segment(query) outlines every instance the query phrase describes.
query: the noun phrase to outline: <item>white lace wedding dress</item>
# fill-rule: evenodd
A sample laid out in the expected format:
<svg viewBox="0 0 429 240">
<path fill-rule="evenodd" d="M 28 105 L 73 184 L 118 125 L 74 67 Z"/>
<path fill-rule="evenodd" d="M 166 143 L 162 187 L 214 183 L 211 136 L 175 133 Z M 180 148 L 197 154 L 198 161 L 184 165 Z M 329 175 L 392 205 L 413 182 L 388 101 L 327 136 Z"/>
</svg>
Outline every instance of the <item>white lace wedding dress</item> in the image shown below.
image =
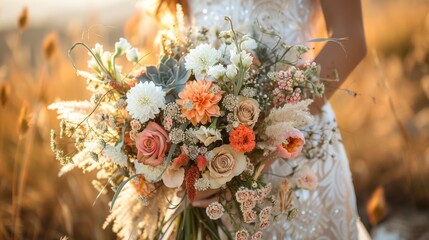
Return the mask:
<svg viewBox="0 0 429 240">
<path fill-rule="evenodd" d="M 310 161 L 310 166 L 319 178 L 319 186 L 314 191 L 299 191 L 294 206 L 301 210 L 298 215 L 293 221 L 281 220 L 264 232 L 264 239 L 369 239 L 368 235 L 358 219 L 354 190 L 347 156 L 337 130 L 333 137 L 332 143 L 325 146 L 326 156 L 323 160 Z M 284 41 L 291 44 L 301 44 L 311 39 L 313 9 L 318 2 L 314 0 L 189 0 L 191 22 L 198 27 L 208 26 L 211 28 L 216 25 L 220 29 L 227 29 L 230 25 L 224 20 L 224 16 L 230 16 L 234 23 L 234 27 L 243 33 L 250 33 L 258 23 L 263 26 L 272 28 L 283 37 Z M 332 129 L 337 127 L 334 113 L 330 105 L 326 104 L 323 108 L 323 113 L 317 120 L 314 127 L 321 127 L 332 134 Z M 290 167 L 282 161 L 276 161 L 271 165 L 270 172 L 279 175 L 285 175 Z M 274 182 L 279 179 L 272 174 L 267 174 Z"/>
</svg>

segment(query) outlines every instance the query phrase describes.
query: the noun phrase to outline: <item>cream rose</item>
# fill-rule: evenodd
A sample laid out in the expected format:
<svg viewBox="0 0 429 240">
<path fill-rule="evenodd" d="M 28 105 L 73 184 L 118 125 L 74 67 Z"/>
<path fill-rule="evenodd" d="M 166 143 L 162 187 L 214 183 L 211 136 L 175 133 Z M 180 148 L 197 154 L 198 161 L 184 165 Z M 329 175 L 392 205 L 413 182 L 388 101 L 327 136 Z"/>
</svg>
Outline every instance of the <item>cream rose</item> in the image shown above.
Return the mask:
<svg viewBox="0 0 429 240">
<path fill-rule="evenodd" d="M 253 128 L 257 121 L 258 120 L 260 111 L 258 102 L 255 99 L 239 96 L 239 102 L 237 106 L 234 111 L 235 118 L 241 123 L 242 123 L 251 128 Z"/>
<path fill-rule="evenodd" d="M 198 130 L 194 132 L 195 136 L 206 146 L 208 146 L 212 143 L 218 140 L 221 140 L 221 134 L 219 130 L 211 128 L 207 128 L 203 126 L 201 126 Z"/>
<path fill-rule="evenodd" d="M 213 190 L 219 188 L 226 183 L 230 181 L 233 177 L 237 176 L 243 172 L 246 168 L 247 163 L 245 155 L 242 153 L 234 150 L 230 144 L 226 144 L 212 150 L 213 156 L 213 160 L 209 161 L 207 166 L 208 170 L 205 174 L 207 178 L 210 182 L 210 186 Z"/>
</svg>

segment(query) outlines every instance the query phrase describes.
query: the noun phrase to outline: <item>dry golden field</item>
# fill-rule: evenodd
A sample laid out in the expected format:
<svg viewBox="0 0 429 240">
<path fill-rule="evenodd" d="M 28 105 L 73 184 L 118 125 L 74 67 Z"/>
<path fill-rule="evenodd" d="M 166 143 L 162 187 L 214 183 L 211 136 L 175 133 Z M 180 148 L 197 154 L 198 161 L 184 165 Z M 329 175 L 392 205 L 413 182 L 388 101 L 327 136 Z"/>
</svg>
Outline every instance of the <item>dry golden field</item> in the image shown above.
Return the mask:
<svg viewBox="0 0 429 240">
<path fill-rule="evenodd" d="M 143 39 L 124 33 L 124 29 L 131 29 L 138 16 L 135 10 L 130 10 L 117 21 L 111 19 L 109 24 L 99 24 L 97 8 L 93 8 L 93 17 L 75 22 L 75 18 L 53 25 L 33 24 L 32 8 L 28 7 L 26 13 L 22 11 L 24 3 L 15 14 L 14 25 L 0 27 L 0 239 L 58 239 L 65 237 L 72 239 L 116 239 L 110 229 L 103 230 L 101 227 L 109 211 L 108 203 L 112 196 L 104 195 L 94 204 L 98 192 L 91 184 L 92 175 L 75 170 L 60 178 L 58 172 L 60 167 L 49 147 L 50 128 L 57 129 L 59 124 L 54 112 L 47 110 L 47 105 L 56 100 L 86 99 L 90 94 L 85 90 L 85 80 L 77 77 L 67 54 L 67 50 L 74 42 L 83 40 L 91 45 L 98 41 L 109 47 L 124 34 L 137 44 L 145 43 Z M 340 127 L 350 160 L 361 218 L 370 231 L 393 219 L 401 219 L 405 239 L 429 239 L 429 223 L 429 2 L 424 0 L 363 0 L 363 7 L 368 49 L 368 55 L 331 101 L 336 111 Z M 86 68 L 87 55 L 82 49 L 73 55 L 78 67 Z M 5 6 L 17 4 L 10 0 Z M 144 29 L 149 33 L 154 33 L 154 29 Z M 405 213 L 413 213 L 409 218 Z"/>
</svg>

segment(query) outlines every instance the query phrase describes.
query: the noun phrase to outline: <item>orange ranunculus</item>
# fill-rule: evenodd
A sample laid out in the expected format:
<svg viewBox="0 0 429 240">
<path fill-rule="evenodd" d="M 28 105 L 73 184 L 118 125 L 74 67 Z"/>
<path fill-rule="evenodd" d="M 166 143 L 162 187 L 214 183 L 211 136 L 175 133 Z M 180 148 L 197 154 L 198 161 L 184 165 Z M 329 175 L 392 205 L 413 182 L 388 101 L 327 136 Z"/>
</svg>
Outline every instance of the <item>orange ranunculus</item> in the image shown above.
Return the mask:
<svg viewBox="0 0 429 240">
<path fill-rule="evenodd" d="M 237 151 L 242 152 L 250 152 L 254 149 L 256 145 L 255 138 L 255 134 L 252 129 L 248 128 L 243 124 L 238 127 L 232 131 L 230 132 L 229 137 L 230 143 L 233 148 Z"/>
<path fill-rule="evenodd" d="M 209 81 L 205 80 L 200 80 L 196 81 L 192 81 L 187 83 L 184 89 L 179 95 L 180 99 L 175 101 L 181 106 L 182 115 L 192 122 L 194 126 L 198 123 L 206 124 L 206 123 L 211 121 L 211 117 L 216 117 L 220 116 L 220 109 L 217 104 L 221 99 L 222 91 L 213 91 L 213 83 Z"/>
</svg>

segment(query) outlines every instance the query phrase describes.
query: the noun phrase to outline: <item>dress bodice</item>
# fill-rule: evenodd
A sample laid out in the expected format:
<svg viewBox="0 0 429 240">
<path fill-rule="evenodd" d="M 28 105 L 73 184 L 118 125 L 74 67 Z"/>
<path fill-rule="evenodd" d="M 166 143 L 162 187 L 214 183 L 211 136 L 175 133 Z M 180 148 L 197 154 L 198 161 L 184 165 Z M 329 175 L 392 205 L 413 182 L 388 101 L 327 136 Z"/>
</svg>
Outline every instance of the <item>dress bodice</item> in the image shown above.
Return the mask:
<svg viewBox="0 0 429 240">
<path fill-rule="evenodd" d="M 310 22 L 313 14 L 314 4 L 315 0 L 189 0 L 190 12 L 191 20 L 193 24 L 199 27 L 210 27 L 214 26 L 220 29 L 226 29 L 229 27 L 228 23 L 224 20 L 224 16 L 230 16 L 234 23 L 234 27 L 243 33 L 248 33 L 252 31 L 258 31 L 259 26 L 263 27 L 268 30 L 273 30 L 283 38 L 284 42 L 291 44 L 299 44 L 309 39 L 310 35 L 312 31 Z"/>
<path fill-rule="evenodd" d="M 297 197 L 294 201 L 294 206 L 300 210 L 298 216 L 292 221 L 280 220 L 266 231 L 264 238 L 269 239 L 316 239 L 320 240 L 333 239 L 357 239 L 357 214 L 354 190 L 351 179 L 347 156 L 341 141 L 338 131 L 335 132 L 335 141 L 322 149 L 326 154 L 326 160 L 309 161 L 310 167 L 319 179 L 319 186 L 314 191 L 297 190 Z M 189 0 L 190 18 L 193 25 L 199 27 L 217 28 L 221 30 L 229 30 L 229 23 L 224 20 L 224 16 L 230 16 L 237 31 L 245 34 L 260 33 L 259 25 L 269 31 L 271 30 L 280 36 L 284 43 L 292 45 L 303 44 L 307 41 L 312 39 L 313 27 L 312 23 L 316 0 Z M 314 126 L 327 134 L 337 127 L 334 113 L 328 103 L 323 107 L 323 113 L 317 119 Z M 288 164 L 278 159 L 270 167 L 269 173 L 273 176 L 284 175 L 288 170 Z M 270 174 L 267 174 L 267 179 L 275 186 L 279 179 L 275 177 L 270 178 Z M 272 43 L 266 37 L 262 40 L 267 44 Z M 297 158 L 296 163 L 301 161 Z"/>
</svg>

